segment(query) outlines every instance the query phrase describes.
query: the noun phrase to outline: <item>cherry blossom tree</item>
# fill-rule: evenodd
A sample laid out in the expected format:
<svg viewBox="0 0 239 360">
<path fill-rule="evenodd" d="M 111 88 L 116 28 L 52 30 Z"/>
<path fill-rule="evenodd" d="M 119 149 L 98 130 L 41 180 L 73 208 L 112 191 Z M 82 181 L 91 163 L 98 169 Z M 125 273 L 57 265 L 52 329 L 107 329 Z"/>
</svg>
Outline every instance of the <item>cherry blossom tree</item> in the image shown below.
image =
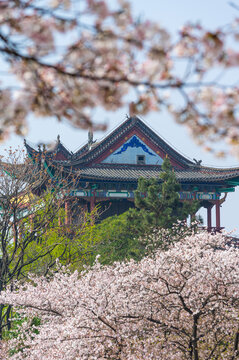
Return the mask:
<svg viewBox="0 0 239 360">
<path fill-rule="evenodd" d="M 37 157 L 34 165 L 31 159 L 25 159 L 25 153 L 11 150 L 6 158 L 6 162 L 0 162 L 0 294 L 8 284 L 12 285 L 15 279 L 27 280 L 28 272 L 45 275 L 56 266 L 56 260 L 62 264 L 70 264 L 72 268 L 88 262 L 95 247 L 95 242 L 91 236 L 94 220 L 97 215 L 97 209 L 89 214 L 84 210 L 80 209 L 76 212 L 76 199 L 70 194 L 74 187 L 74 177 L 69 173 L 67 177 L 61 180 L 62 176 L 61 170 L 56 170 L 55 175 L 58 181 L 51 180 L 45 170 L 41 169 L 42 165 Z M 5 328 L 10 328 L 11 307 L 7 307 L 0 303 L 0 339 Z M 68 218 L 70 210 L 73 218 L 73 211 L 77 223 L 73 223 L 73 219 Z"/>
<path fill-rule="evenodd" d="M 14 85 L 2 83 L 0 95 L 1 122 L 0 129 L 2 139 L 14 130 L 18 134 L 24 134 L 27 128 L 27 118 L 30 113 L 43 117 L 54 116 L 60 121 L 68 121 L 71 125 L 83 128 L 95 127 L 103 129 L 106 125 L 94 121 L 92 109 L 102 107 L 107 110 L 116 110 L 128 104 L 130 114 L 145 114 L 152 110 L 159 111 L 165 106 L 179 123 L 187 125 L 195 137 L 202 143 L 223 139 L 236 151 L 239 140 L 238 111 L 239 88 L 237 82 L 230 82 L 227 77 L 218 76 L 239 65 L 239 54 L 237 47 L 239 33 L 238 18 L 233 24 L 210 31 L 197 24 L 187 24 L 179 31 L 177 40 L 171 38 L 169 32 L 158 24 L 148 20 L 140 20 L 132 15 L 130 3 L 125 0 L 118 0 L 116 5 L 105 0 L 85 0 L 78 2 L 74 0 L 3 0 L 0 4 L 0 52 L 8 70 L 15 76 Z"/>
<path fill-rule="evenodd" d="M 15 284 L 17 290 L 13 292 L 9 290 L 1 294 L 0 301 L 18 306 L 18 313 L 23 319 L 18 338 L 14 338 L 7 344 L 14 354 L 10 359 L 48 359 L 123 359 L 200 360 L 211 359 L 236 360 L 239 355 L 238 313 L 239 309 L 239 248 L 226 245 L 226 238 L 220 234 L 213 236 L 206 232 L 188 237 L 164 251 L 157 252 L 154 257 L 147 257 L 140 262 L 116 263 L 110 267 L 102 267 L 97 262 L 94 268 L 82 274 L 76 272 L 72 274 L 59 272 L 51 280 L 44 278 L 32 278 L 32 282 L 23 285 Z M 37 327 L 32 325 L 33 316 L 41 319 Z"/>
</svg>

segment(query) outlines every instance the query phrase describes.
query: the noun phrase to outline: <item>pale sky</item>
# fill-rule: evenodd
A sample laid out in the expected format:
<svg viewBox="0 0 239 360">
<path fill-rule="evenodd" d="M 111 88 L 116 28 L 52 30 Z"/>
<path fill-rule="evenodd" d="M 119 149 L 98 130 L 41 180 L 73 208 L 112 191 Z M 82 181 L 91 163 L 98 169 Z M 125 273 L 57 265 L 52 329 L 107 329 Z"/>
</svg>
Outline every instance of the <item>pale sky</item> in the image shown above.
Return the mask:
<svg viewBox="0 0 239 360">
<path fill-rule="evenodd" d="M 225 0 L 153 0 L 131 0 L 133 8 L 135 14 L 157 21 L 168 29 L 173 35 L 186 21 L 199 21 L 205 26 L 214 29 L 218 26 L 230 23 L 235 17 L 239 17 L 239 13 L 229 5 L 229 1 Z M 190 158 L 202 159 L 202 164 L 219 167 L 239 166 L 239 159 L 229 156 L 225 159 L 218 159 L 208 153 L 203 151 L 203 149 L 196 145 L 185 128 L 177 124 L 164 112 L 150 114 L 141 118 L 149 125 L 170 144 L 179 151 Z M 87 131 L 72 128 L 65 124 L 58 123 L 54 120 L 44 119 L 44 120 L 32 118 L 30 122 L 30 127 L 26 139 L 33 144 L 41 142 L 49 143 L 56 140 L 58 133 L 63 143 L 69 150 L 74 151 L 87 141 Z M 239 189 L 234 193 L 229 193 L 226 202 L 222 205 L 221 212 L 221 224 L 229 231 L 235 228 L 239 228 L 238 214 L 239 206 Z M 94 134 L 95 139 L 100 139 L 107 133 L 118 125 L 124 120 L 128 109 L 122 109 L 116 112 L 107 112 L 100 110 L 95 111 L 95 117 L 100 121 L 107 121 L 108 125 L 108 129 L 105 133 L 99 132 Z M 11 147 L 23 146 L 23 139 L 13 135 L 8 141 L 0 146 L 0 154 L 3 154 L 5 148 Z M 239 76 L 239 69 L 235 69 L 235 76 Z M 203 209 L 200 213 L 205 216 L 205 212 Z M 239 0 L 235 0 L 235 3 L 239 5 Z"/>
</svg>

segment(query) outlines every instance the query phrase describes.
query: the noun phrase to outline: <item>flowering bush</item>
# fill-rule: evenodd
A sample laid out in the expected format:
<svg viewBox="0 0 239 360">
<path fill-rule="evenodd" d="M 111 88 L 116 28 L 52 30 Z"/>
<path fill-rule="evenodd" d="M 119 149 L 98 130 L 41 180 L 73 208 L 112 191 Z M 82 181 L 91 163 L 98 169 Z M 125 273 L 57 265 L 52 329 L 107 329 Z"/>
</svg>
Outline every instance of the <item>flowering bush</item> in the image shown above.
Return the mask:
<svg viewBox="0 0 239 360">
<path fill-rule="evenodd" d="M 41 278 L 33 279 L 34 284 L 18 285 L 18 290 L 1 293 L 0 302 L 13 304 L 18 307 L 18 311 L 25 320 L 17 339 L 10 340 L 8 346 L 15 351 L 11 359 L 47 360 L 64 359 L 70 360 L 83 359 L 120 359 L 124 360 L 147 359 L 175 360 L 190 359 L 216 359 L 231 360 L 239 357 L 238 349 L 239 275 L 239 249 L 235 247 L 228 247 L 223 236 L 219 234 L 213 236 L 206 233 L 189 236 L 181 241 L 170 246 L 168 250 L 157 252 L 154 258 L 145 258 L 140 262 L 117 263 L 109 267 L 103 267 L 97 262 L 94 268 L 82 274 L 57 273 L 52 280 Z M 41 322 L 37 328 L 30 326 L 32 317 L 41 317 Z"/>
<path fill-rule="evenodd" d="M 178 219 L 177 223 L 173 224 L 171 228 L 156 228 L 151 231 L 147 236 L 143 236 L 139 238 L 139 242 L 144 249 L 144 254 L 151 256 L 157 256 L 157 249 L 168 250 L 169 246 L 184 239 L 185 237 L 193 235 L 200 231 L 199 225 L 201 221 L 197 220 L 191 222 L 190 226 L 188 226 L 186 221 L 179 221 Z"/>
</svg>

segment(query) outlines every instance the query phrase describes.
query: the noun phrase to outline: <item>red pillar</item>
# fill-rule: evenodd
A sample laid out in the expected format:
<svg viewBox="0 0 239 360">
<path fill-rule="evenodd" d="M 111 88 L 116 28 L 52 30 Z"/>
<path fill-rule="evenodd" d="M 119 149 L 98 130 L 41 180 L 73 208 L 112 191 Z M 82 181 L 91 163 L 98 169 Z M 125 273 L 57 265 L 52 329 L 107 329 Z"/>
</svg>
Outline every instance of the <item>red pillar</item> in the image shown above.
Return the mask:
<svg viewBox="0 0 239 360">
<path fill-rule="evenodd" d="M 216 200 L 216 231 L 220 231 L 220 226 L 221 228 L 220 223 L 220 201 L 218 200 Z"/>
<path fill-rule="evenodd" d="M 212 228 L 212 215 L 211 217 L 212 213 L 212 205 L 208 205 L 207 210 L 207 230 L 210 232 Z"/>
</svg>

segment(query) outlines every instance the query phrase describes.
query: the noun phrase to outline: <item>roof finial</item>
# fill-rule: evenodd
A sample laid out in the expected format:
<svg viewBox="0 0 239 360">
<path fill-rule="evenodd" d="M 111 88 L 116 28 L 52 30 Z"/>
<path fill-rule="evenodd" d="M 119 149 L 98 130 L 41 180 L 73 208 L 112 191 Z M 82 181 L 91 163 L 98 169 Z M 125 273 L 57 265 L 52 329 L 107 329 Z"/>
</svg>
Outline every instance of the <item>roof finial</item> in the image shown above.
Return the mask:
<svg viewBox="0 0 239 360">
<path fill-rule="evenodd" d="M 194 157 L 193 159 L 196 165 L 201 166 L 202 160 L 196 160 Z"/>
<path fill-rule="evenodd" d="M 136 112 L 136 107 L 134 102 L 131 102 L 129 105 L 129 117 L 134 117 Z"/>
<path fill-rule="evenodd" d="M 93 132 L 91 127 L 88 132 L 88 149 L 90 150 L 92 146 L 93 142 L 94 144 L 93 137 Z"/>
<path fill-rule="evenodd" d="M 58 133 L 57 138 L 57 142 L 60 143 L 60 135 Z"/>
</svg>

